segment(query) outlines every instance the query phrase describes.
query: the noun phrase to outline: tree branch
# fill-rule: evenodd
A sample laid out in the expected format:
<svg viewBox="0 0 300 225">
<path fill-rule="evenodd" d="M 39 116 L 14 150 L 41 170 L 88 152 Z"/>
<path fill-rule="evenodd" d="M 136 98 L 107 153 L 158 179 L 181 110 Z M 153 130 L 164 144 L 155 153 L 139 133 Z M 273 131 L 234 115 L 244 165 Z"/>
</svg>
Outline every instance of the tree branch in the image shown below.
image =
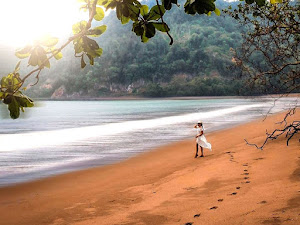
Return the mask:
<svg viewBox="0 0 300 225">
<path fill-rule="evenodd" d="M 160 7 L 158 0 L 156 0 L 156 3 L 158 7 L 161 18 L 161 20 L 164 26 L 167 31 L 166 32 L 170 39 L 170 41 L 169 45 L 172 45 L 173 43 L 173 39 L 168 30 L 168 26 L 167 28 L 166 24 L 163 19 L 163 14 Z"/>
<path fill-rule="evenodd" d="M 73 41 L 77 38 L 82 36 L 86 34 L 89 29 L 91 28 L 91 24 L 96 13 L 96 9 L 97 1 L 93 1 L 92 8 L 89 12 L 89 19 L 87 24 L 84 30 L 81 32 L 75 35 L 71 36 L 65 44 L 64 44 L 47 58 L 43 62 L 39 67 L 30 72 L 26 75 L 24 77 L 22 80 L 22 84 L 24 83 L 26 79 L 36 72 L 39 71 L 39 73 L 44 68 L 44 64 L 48 61 L 54 57 Z M 88 1 L 88 4 L 90 4 L 90 1 Z"/>
</svg>

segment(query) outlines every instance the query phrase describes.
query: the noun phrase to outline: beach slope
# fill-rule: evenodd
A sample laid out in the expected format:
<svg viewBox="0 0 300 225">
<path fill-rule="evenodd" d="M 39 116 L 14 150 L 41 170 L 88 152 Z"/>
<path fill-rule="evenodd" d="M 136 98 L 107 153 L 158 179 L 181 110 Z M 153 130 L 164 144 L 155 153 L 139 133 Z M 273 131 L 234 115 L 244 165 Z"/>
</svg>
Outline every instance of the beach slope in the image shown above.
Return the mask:
<svg viewBox="0 0 300 225">
<path fill-rule="evenodd" d="M 266 129 L 271 130 L 278 127 L 275 123 L 283 119 L 284 113 L 268 117 L 265 121 L 259 120 L 225 130 L 205 135 L 214 148 L 212 152 L 205 150 L 205 157 L 194 159 L 195 140 L 189 140 L 169 145 L 116 164 L 57 176 L 41 180 L 0 189 L 0 225 L 7 225 L 34 225 L 51 224 L 56 225 L 73 224 L 77 225 L 98 224 L 122 224 L 126 225 L 147 224 L 202 224 L 206 225 L 213 224 L 243 225 L 248 224 L 300 224 L 300 150 L 299 135 L 294 138 L 287 147 L 285 138 L 272 141 L 267 144 L 263 151 L 258 150 L 254 147 L 245 145 L 244 138 L 253 143 L 263 143 Z M 292 119 L 300 118 L 299 112 Z"/>
</svg>

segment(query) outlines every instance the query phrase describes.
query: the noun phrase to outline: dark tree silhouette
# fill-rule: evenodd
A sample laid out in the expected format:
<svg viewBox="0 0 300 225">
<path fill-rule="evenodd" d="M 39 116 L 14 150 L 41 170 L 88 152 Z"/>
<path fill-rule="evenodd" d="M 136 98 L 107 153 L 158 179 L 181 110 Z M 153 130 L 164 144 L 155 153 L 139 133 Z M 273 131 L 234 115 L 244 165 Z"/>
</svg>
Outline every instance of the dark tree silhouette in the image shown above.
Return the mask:
<svg viewBox="0 0 300 225">
<path fill-rule="evenodd" d="M 233 10 L 224 10 L 240 23 L 245 29 L 243 44 L 239 49 L 233 50 L 233 61 L 236 67 L 240 69 L 240 77 L 247 80 L 247 84 L 252 88 L 270 93 L 270 89 L 274 93 L 281 93 L 280 97 L 288 95 L 294 92 L 300 92 L 300 56 L 299 51 L 300 31 L 299 20 L 300 4 L 296 1 L 285 0 L 281 3 L 275 4 L 267 3 L 263 6 L 243 4 L 239 4 L 237 8 Z M 287 124 L 287 118 L 295 114 L 296 109 L 300 106 L 296 103 L 286 114 L 281 124 L 285 124 L 282 129 L 277 129 L 270 133 L 266 132 L 267 138 L 261 146 L 255 144 L 249 144 L 255 146 L 259 149 L 263 149 L 268 140 L 273 140 L 282 135 L 286 136 L 288 145 L 291 138 L 295 136 L 299 131 L 300 127 L 300 121 L 297 120 Z"/>
</svg>

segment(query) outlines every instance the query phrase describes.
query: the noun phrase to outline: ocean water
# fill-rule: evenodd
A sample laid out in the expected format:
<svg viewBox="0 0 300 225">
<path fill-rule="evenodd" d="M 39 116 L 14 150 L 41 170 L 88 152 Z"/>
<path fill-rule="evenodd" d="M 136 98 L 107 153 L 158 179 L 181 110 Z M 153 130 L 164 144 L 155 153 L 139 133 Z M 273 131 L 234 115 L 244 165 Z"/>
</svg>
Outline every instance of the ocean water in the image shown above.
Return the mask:
<svg viewBox="0 0 300 225">
<path fill-rule="evenodd" d="M 27 109 L 20 119 L 14 120 L 10 119 L 5 105 L 0 103 L 0 186 L 4 186 L 41 178 L 71 171 L 113 163 L 152 149 L 159 146 L 195 136 L 194 124 L 199 120 L 203 121 L 206 133 L 222 129 L 262 117 L 270 110 L 274 113 L 289 108 L 296 100 L 292 98 L 280 99 L 273 108 L 274 98 L 229 98 L 224 99 L 178 100 L 143 100 L 109 101 L 44 101 L 36 103 L 37 107 Z"/>
</svg>

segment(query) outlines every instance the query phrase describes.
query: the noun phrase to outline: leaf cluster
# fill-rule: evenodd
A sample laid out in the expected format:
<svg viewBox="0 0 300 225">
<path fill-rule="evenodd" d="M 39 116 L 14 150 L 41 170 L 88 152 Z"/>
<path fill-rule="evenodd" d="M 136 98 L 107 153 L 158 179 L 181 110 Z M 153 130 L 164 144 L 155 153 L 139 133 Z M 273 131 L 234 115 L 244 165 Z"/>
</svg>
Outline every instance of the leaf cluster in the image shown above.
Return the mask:
<svg viewBox="0 0 300 225">
<path fill-rule="evenodd" d="M 47 55 L 51 54 L 58 60 L 62 58 L 62 53 L 54 46 L 58 43 L 59 39 L 48 35 L 47 35 L 36 41 L 35 42 L 34 44 L 25 46 L 24 48 L 18 49 L 15 53 L 16 56 L 21 59 L 24 59 L 29 57 L 28 64 L 29 65 L 34 67 L 37 66 L 41 68 L 42 69 L 45 67 L 50 68 L 50 62 Z"/>
<path fill-rule="evenodd" d="M 84 4 L 79 8 L 85 11 L 89 11 L 90 19 L 89 21 L 81 21 L 77 23 L 72 26 L 73 33 L 75 38 L 74 37 L 73 43 L 75 52 L 75 56 L 81 58 L 81 68 L 84 68 L 86 65 L 84 57 L 88 57 L 90 65 L 94 65 L 94 59 L 101 56 L 103 51 L 99 46 L 97 42 L 90 37 L 98 37 L 103 34 L 106 30 L 106 25 L 96 26 L 98 27 L 91 28 L 91 20 L 94 19 L 97 21 L 101 21 L 105 15 L 104 11 L 101 5 L 103 5 L 103 1 L 99 0 L 89 1 L 91 0 L 80 0 L 78 1 Z"/>
<path fill-rule="evenodd" d="M 94 65 L 94 59 L 101 56 L 103 51 L 95 40 L 94 40 L 89 37 L 98 37 L 105 32 L 106 28 L 106 25 L 102 25 L 89 30 L 86 33 L 86 35 L 82 35 L 74 39 L 73 44 L 74 44 L 75 56 L 80 57 L 81 57 L 81 68 L 84 68 L 86 65 L 84 58 L 84 56 L 87 56 L 91 65 Z M 73 34 L 76 35 L 84 32 L 85 28 L 86 30 L 87 23 L 86 21 L 82 21 L 75 24 L 73 26 Z"/>
<path fill-rule="evenodd" d="M 210 15 L 213 11 L 218 15 L 220 15 L 220 10 L 217 9 L 215 5 L 215 0 L 187 0 L 184 6 L 185 12 L 188 14 L 195 15 L 196 13 L 201 14 L 205 14 Z"/>
<path fill-rule="evenodd" d="M 0 98 L 4 104 L 8 105 L 8 109 L 10 113 L 11 118 L 16 119 L 18 118 L 20 114 L 20 110 L 24 111 L 24 107 L 33 107 L 34 105 L 32 100 L 21 92 L 19 90 L 21 87 L 23 83 L 20 77 L 20 74 L 18 73 L 19 69 L 20 62 L 19 62 L 16 67 L 14 72 L 9 74 L 1 79 L 0 94 Z"/>
</svg>

